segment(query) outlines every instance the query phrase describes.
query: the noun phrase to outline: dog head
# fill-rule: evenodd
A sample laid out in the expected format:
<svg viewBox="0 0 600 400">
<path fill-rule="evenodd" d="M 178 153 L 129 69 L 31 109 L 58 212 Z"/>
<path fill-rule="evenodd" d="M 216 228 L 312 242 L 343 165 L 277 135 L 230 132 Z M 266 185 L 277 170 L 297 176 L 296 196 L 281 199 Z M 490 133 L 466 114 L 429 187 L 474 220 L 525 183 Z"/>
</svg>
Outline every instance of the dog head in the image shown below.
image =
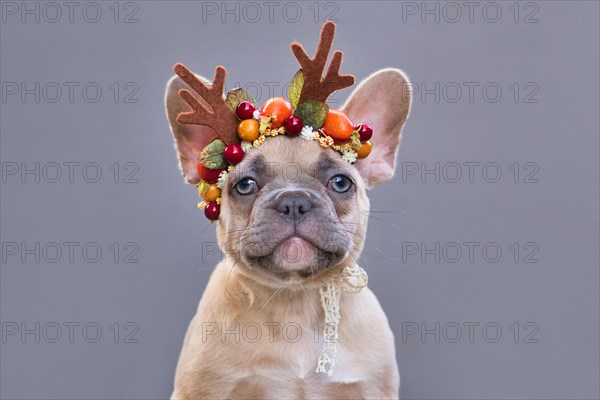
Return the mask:
<svg viewBox="0 0 600 400">
<path fill-rule="evenodd" d="M 282 281 L 291 284 L 307 280 L 320 281 L 357 260 L 363 247 L 366 233 L 369 208 L 367 190 L 393 176 L 402 129 L 408 116 L 411 102 L 408 80 L 398 69 L 385 69 L 375 73 L 363 81 L 352 94 L 342 110 L 352 121 L 368 121 L 375 133 L 373 151 L 368 157 L 351 164 L 343 160 L 339 154 L 330 148 L 322 148 L 317 141 L 308 141 L 298 137 L 281 136 L 270 138 L 257 148 L 250 151 L 228 176 L 222 189 L 221 212 L 217 225 L 217 235 L 220 246 L 228 257 L 232 259 L 243 273 L 265 284 L 281 286 Z M 166 108 L 179 158 L 181 171 L 188 183 L 195 184 L 200 180 L 196 166 L 200 152 L 205 146 L 217 137 L 216 131 L 207 126 L 183 124 L 177 121 L 177 115 L 190 109 L 179 93 L 181 89 L 191 89 L 177 75 L 168 82 L 166 97 Z M 204 99 L 196 97 L 197 102 L 206 106 Z"/>
<path fill-rule="evenodd" d="M 368 219 L 369 203 L 366 191 L 393 176 L 397 151 L 400 141 L 402 128 L 408 116 L 410 105 L 407 80 L 400 70 L 386 69 L 374 74 L 361 83 L 342 109 L 354 121 L 369 121 L 376 134 L 374 150 L 369 157 L 352 165 L 341 159 L 339 153 L 321 147 L 318 142 L 282 136 L 270 139 L 253 151 L 229 174 L 223 192 L 221 216 L 217 224 L 217 237 L 224 251 L 250 273 L 264 279 L 304 279 L 317 276 L 356 261 L 363 247 Z M 198 155 L 209 142 L 218 136 L 209 127 L 179 124 L 175 116 L 189 108 L 178 94 L 179 89 L 187 86 L 177 76 L 167 84 L 166 107 L 179 155 L 180 167 L 187 182 L 195 184 L 199 179 L 196 167 Z"/>
</svg>

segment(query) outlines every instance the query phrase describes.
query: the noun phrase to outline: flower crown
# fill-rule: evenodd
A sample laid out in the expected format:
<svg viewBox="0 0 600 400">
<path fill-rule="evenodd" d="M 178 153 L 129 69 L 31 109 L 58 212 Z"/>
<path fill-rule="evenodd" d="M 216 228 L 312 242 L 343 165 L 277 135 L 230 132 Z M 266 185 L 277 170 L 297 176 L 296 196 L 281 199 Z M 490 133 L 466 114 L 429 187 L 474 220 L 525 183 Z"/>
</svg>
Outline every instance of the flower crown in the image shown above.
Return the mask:
<svg viewBox="0 0 600 400">
<path fill-rule="evenodd" d="M 291 80 L 288 92 L 289 100 L 282 97 L 269 98 L 258 110 L 253 97 L 240 88 L 230 90 L 223 99 L 223 91 L 226 72 L 224 67 L 218 65 L 211 85 L 205 84 L 182 64 L 175 64 L 174 72 L 186 83 L 208 104 L 210 110 L 186 89 L 179 90 L 180 96 L 192 107 L 193 111 L 180 113 L 176 118 L 179 123 L 209 126 L 219 136 L 203 149 L 198 159 L 197 169 L 199 177 L 198 192 L 202 200 L 197 206 L 204 209 L 205 216 L 212 221 L 217 220 L 220 214 L 221 194 L 228 172 L 241 162 L 247 152 L 261 145 L 269 137 L 284 135 L 292 137 L 299 136 L 306 140 L 316 140 L 324 148 L 329 147 L 341 153 L 343 159 L 352 164 L 358 159 L 366 158 L 372 150 L 372 128 L 366 123 L 362 122 L 355 125 L 342 111 L 331 109 L 325 102 L 333 92 L 353 85 L 355 80 L 353 75 L 339 75 L 343 52 L 335 51 L 326 74 L 322 77 L 334 37 L 336 25 L 332 22 L 326 22 L 322 28 L 318 47 L 314 58 L 310 58 L 300 43 L 292 43 L 291 48 L 301 67 Z"/>
</svg>

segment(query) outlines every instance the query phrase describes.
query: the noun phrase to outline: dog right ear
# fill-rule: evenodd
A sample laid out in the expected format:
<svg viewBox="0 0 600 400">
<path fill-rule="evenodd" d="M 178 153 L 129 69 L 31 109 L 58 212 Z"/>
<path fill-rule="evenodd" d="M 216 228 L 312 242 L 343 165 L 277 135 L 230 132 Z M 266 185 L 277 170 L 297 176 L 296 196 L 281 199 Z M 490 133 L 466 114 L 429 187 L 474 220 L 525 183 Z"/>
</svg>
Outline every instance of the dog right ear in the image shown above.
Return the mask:
<svg viewBox="0 0 600 400">
<path fill-rule="evenodd" d="M 179 90 L 186 89 L 192 93 L 195 99 L 205 106 L 209 105 L 199 96 L 178 76 L 174 76 L 168 82 L 165 95 L 165 103 L 166 111 L 175 143 L 175 148 L 177 152 L 179 160 L 179 167 L 187 183 L 193 184 L 197 184 L 200 179 L 198 175 L 197 166 L 199 156 L 201 151 L 205 147 L 212 141 L 218 137 L 216 133 L 211 127 L 200 125 L 184 124 L 177 121 L 178 114 L 184 112 L 193 110 L 180 95 Z M 202 81 L 206 82 L 206 78 L 198 77 Z"/>
<path fill-rule="evenodd" d="M 370 124 L 374 131 L 374 145 L 372 153 L 366 159 L 358 160 L 355 164 L 366 184 L 367 190 L 393 177 L 396 164 L 396 155 L 400 142 L 403 127 L 409 115 L 411 103 L 411 96 L 410 85 L 407 77 L 402 71 L 392 68 L 388 68 L 379 71 L 366 78 L 354 91 L 342 109 L 351 120 L 359 122 L 364 121 Z"/>
</svg>

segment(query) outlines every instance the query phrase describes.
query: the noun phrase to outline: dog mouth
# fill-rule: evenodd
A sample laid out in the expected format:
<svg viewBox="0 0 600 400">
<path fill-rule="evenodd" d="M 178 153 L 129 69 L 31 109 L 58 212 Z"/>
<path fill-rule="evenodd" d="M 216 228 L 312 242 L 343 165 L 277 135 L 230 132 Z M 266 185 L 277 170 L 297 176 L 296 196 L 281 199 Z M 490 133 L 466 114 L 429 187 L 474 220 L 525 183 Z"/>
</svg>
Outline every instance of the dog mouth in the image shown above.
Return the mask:
<svg viewBox="0 0 600 400">
<path fill-rule="evenodd" d="M 324 243 L 320 243 L 312 238 L 308 238 L 298 233 L 294 233 L 269 246 L 261 246 L 260 250 L 256 252 L 248 252 L 244 256 L 249 264 L 252 265 L 283 278 L 289 278 L 295 275 L 301 278 L 307 278 L 312 276 L 319 272 L 334 266 L 343 260 L 347 254 L 347 250 L 340 246 Z"/>
</svg>

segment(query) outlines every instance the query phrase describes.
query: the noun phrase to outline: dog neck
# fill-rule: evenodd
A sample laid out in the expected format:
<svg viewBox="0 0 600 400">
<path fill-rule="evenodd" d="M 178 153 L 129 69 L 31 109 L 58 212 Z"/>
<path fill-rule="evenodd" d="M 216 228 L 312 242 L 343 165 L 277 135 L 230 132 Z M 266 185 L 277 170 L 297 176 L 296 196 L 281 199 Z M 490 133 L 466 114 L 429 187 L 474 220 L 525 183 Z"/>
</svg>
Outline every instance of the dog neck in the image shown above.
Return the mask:
<svg viewBox="0 0 600 400">
<path fill-rule="evenodd" d="M 348 263 L 337 265 L 318 275 L 304 280 L 291 282 L 266 277 L 264 272 L 252 274 L 253 270 L 226 260 L 218 266 L 215 272 L 222 281 L 223 293 L 227 306 L 232 307 L 240 314 L 257 312 L 274 317 L 289 318 L 290 315 L 310 315 L 314 318 L 323 319 L 320 290 L 332 279 L 339 277 Z M 345 296 L 341 295 L 341 302 Z"/>
<path fill-rule="evenodd" d="M 259 274 L 253 275 L 252 270 L 232 262 L 224 261 L 214 271 L 221 283 L 220 287 L 225 288 L 221 294 L 224 298 L 226 307 L 235 310 L 236 315 L 257 313 L 274 317 L 288 317 L 292 315 L 310 315 L 321 320 L 324 314 L 323 299 L 324 294 L 333 291 L 338 293 L 337 297 L 341 305 L 348 296 L 347 292 L 351 294 L 360 292 L 367 282 L 367 276 L 364 270 L 353 262 L 336 265 L 318 276 L 301 281 L 292 282 L 272 280 L 265 284 L 265 278 L 258 278 Z"/>
</svg>

